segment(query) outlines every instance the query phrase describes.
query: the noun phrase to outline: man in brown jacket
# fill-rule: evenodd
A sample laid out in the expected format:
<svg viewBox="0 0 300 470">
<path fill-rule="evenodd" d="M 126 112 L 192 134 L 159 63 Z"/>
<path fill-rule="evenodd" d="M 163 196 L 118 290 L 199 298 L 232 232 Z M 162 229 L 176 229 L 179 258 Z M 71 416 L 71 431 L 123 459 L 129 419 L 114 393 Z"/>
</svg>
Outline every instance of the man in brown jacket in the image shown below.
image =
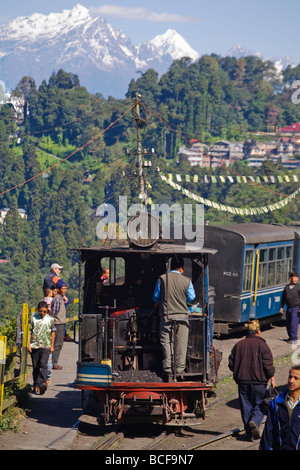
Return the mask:
<svg viewBox="0 0 300 470">
<path fill-rule="evenodd" d="M 260 437 L 259 427 L 263 418 L 263 414 L 260 408 L 261 401 L 265 396 L 268 380 L 271 379 L 272 386 L 275 387 L 275 379 L 274 377 L 275 369 L 273 365 L 273 356 L 271 351 L 265 340 L 261 336 L 260 325 L 258 320 L 252 320 L 248 322 L 248 334 L 244 339 L 235 344 L 229 357 L 229 368 L 233 373 L 233 377 L 238 386 L 239 399 L 241 410 L 241 414 L 247 437 L 251 437 L 258 440 Z"/>
</svg>

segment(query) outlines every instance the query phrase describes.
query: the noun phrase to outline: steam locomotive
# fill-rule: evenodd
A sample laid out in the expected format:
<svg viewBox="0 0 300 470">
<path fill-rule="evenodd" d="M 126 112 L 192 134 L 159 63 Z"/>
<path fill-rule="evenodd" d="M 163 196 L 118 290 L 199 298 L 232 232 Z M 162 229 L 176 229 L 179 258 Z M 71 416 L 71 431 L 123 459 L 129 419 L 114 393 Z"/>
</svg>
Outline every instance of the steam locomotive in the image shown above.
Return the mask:
<svg viewBox="0 0 300 470">
<path fill-rule="evenodd" d="M 168 425 L 182 425 L 187 422 L 197 422 L 205 417 L 205 404 L 207 395 L 212 389 L 217 380 L 217 373 L 221 354 L 213 347 L 213 333 L 215 292 L 209 281 L 208 258 L 216 253 L 216 249 L 190 247 L 184 244 L 178 245 L 174 241 L 152 240 L 145 238 L 129 239 L 127 244 L 115 246 L 83 247 L 79 249 L 80 261 L 80 280 L 79 352 L 75 388 L 92 391 L 98 402 L 100 410 L 99 421 L 107 424 L 116 423 L 143 423 L 147 422 Z M 189 310 L 189 334 L 186 369 L 178 378 L 174 372 L 172 381 L 165 382 L 162 373 L 162 354 L 159 336 L 159 314 L 152 299 L 158 277 L 164 273 L 169 272 L 171 259 L 179 255 L 184 261 L 184 274 L 191 279 L 197 296 Z M 100 277 L 106 268 L 109 268 L 109 278 L 104 280 Z"/>
</svg>

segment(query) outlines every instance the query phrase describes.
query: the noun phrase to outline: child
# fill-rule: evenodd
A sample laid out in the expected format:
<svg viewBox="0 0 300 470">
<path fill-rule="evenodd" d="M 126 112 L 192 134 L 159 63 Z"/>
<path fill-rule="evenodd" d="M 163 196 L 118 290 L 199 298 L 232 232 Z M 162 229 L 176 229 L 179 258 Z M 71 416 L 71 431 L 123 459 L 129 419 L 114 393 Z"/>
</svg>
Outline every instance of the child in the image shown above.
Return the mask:
<svg viewBox="0 0 300 470">
<path fill-rule="evenodd" d="M 33 387 L 36 394 L 41 394 L 45 393 L 47 386 L 46 382 L 47 378 L 47 365 L 50 353 L 54 352 L 54 342 L 56 329 L 54 323 L 54 319 L 49 315 L 47 303 L 44 301 L 39 302 L 37 309 L 39 311 L 32 316 L 30 324 L 29 347 L 29 352 L 31 353 L 33 370 Z"/>
<path fill-rule="evenodd" d="M 53 294 L 53 290 L 49 288 L 45 288 L 44 293 L 45 296 L 42 300 L 46 302 L 48 307 L 49 311 L 51 310 L 51 304 L 53 300 L 54 295 Z"/>
<path fill-rule="evenodd" d="M 54 297 L 58 291 L 58 289 L 57 288 L 53 286 L 52 288 L 46 288 L 44 289 L 44 293 L 45 297 L 43 299 L 47 304 L 48 308 L 48 312 L 50 315 L 51 309 L 51 305 Z M 47 377 L 46 384 L 47 386 L 51 384 L 51 376 L 53 364 L 52 363 L 52 352 L 50 352 L 50 353 L 47 366 Z"/>
</svg>

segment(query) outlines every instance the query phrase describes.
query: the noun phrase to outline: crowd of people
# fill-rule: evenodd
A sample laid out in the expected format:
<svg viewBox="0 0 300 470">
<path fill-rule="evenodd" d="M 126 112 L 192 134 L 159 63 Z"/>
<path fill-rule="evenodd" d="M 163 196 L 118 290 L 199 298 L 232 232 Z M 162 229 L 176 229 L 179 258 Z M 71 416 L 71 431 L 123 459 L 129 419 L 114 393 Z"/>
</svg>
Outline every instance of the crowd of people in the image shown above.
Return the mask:
<svg viewBox="0 0 300 470">
<path fill-rule="evenodd" d="M 66 331 L 66 310 L 69 300 L 66 295 L 67 291 L 67 284 L 60 276 L 63 267 L 56 263 L 51 265 L 50 271 L 45 277 L 43 286 L 44 298 L 39 302 L 36 313 L 32 315 L 30 324 L 29 349 L 32 358 L 33 374 L 33 389 L 36 394 L 44 394 L 48 386 L 51 382 L 51 376 L 52 370 L 62 370 L 63 367 L 58 363 L 64 341 L 72 341 Z"/>
<path fill-rule="evenodd" d="M 275 371 L 272 352 L 261 334 L 260 322 L 256 319 L 248 321 L 248 329 L 246 337 L 235 344 L 229 356 L 228 365 L 238 386 L 238 392 L 241 415 L 247 439 L 256 440 L 260 439 L 260 450 L 300 450 L 300 365 L 293 365 L 290 369 L 288 379 L 288 388 L 270 401 L 266 422 L 262 436 L 259 429 L 264 417 L 261 405 L 266 395 L 268 382 L 275 389 Z M 66 307 L 69 301 L 66 296 L 67 283 L 60 276 L 62 267 L 55 262 L 44 280 L 44 297 L 38 305 L 37 311 L 31 318 L 29 349 L 32 357 L 33 373 L 33 387 L 36 394 L 44 394 L 50 382 L 52 369 L 61 371 L 62 367 L 58 363 L 59 358 L 66 335 Z M 177 259 L 172 261 L 172 269 L 169 274 L 160 276 L 156 284 L 153 299 L 160 312 L 160 339 L 163 356 L 162 364 L 167 382 L 184 373 L 187 349 L 189 324 L 187 304 L 195 298 L 195 290 L 190 280 L 183 275 L 183 260 Z M 299 278 L 296 272 L 290 274 L 290 282 L 284 289 L 281 301 L 281 308 L 287 304 L 287 330 L 289 343 L 298 345 L 298 334 L 300 303 L 300 293 Z M 174 318 L 178 324 L 176 332 L 176 341 L 178 345 L 176 357 L 176 371 L 172 370 L 172 330 L 171 325 Z M 101 281 L 107 283 L 108 269 L 104 269 Z"/>
</svg>

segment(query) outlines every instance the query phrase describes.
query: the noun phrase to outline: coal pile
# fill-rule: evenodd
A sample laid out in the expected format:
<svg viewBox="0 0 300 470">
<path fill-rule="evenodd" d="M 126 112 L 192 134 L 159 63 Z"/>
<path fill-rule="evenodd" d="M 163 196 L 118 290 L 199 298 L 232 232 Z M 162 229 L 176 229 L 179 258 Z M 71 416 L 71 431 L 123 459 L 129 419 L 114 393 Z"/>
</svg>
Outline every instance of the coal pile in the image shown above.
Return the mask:
<svg viewBox="0 0 300 470">
<path fill-rule="evenodd" d="M 140 383 L 163 382 L 162 378 L 158 376 L 155 372 L 152 372 L 148 370 L 129 370 L 127 371 L 119 371 L 115 374 L 113 375 L 114 381 L 119 382 Z"/>
</svg>

